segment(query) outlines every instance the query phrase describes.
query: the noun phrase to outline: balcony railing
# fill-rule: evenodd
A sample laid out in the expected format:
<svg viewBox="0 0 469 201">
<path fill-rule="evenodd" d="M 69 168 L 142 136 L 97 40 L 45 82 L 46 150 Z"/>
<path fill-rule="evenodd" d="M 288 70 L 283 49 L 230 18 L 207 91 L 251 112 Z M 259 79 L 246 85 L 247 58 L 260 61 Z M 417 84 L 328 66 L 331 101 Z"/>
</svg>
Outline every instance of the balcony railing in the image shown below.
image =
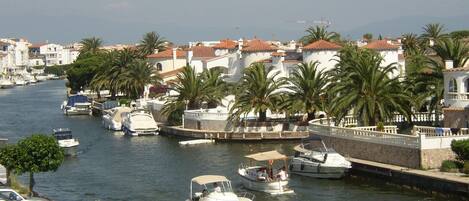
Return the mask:
<svg viewBox="0 0 469 201">
<path fill-rule="evenodd" d="M 447 95 L 448 99 L 453 100 L 469 100 L 469 93 L 460 93 L 448 92 Z"/>
</svg>

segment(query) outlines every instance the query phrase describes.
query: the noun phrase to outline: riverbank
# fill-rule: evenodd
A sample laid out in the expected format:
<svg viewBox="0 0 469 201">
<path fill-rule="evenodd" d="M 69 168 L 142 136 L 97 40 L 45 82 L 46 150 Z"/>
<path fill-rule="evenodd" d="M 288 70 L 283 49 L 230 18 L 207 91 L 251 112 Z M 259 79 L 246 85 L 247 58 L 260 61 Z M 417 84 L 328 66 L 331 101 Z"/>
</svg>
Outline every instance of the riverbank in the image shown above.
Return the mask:
<svg viewBox="0 0 469 201">
<path fill-rule="evenodd" d="M 399 166 L 386 164 L 353 158 L 349 158 L 352 163 L 352 169 L 351 174 L 366 176 L 372 176 L 397 185 L 401 187 L 447 198 L 451 198 L 461 200 L 469 200 L 469 177 L 465 177 L 454 173 L 446 173 L 434 171 L 413 169 Z"/>
</svg>

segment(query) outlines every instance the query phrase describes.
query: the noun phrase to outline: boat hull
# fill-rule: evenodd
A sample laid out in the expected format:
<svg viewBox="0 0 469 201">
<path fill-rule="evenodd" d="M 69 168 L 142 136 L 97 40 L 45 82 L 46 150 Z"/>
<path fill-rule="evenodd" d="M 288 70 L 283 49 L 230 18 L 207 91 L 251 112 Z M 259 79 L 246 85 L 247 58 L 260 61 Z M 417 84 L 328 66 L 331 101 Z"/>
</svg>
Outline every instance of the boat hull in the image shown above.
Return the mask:
<svg viewBox="0 0 469 201">
<path fill-rule="evenodd" d="M 256 191 L 265 192 L 271 194 L 284 194 L 293 193 L 293 190 L 289 189 L 288 186 L 288 180 L 280 180 L 268 182 L 258 181 L 248 178 L 239 172 L 241 172 L 242 171 L 238 171 L 238 173 L 241 178 L 242 183 L 245 188 L 248 189 Z"/>
<path fill-rule="evenodd" d="M 300 158 L 294 158 L 291 163 L 289 169 L 290 167 L 290 172 L 294 174 L 305 176 L 316 178 L 333 179 L 339 179 L 345 176 L 348 171 L 349 167 L 339 166 L 332 166 L 324 165 L 320 163 L 309 161 L 308 159 Z"/>
<path fill-rule="evenodd" d="M 151 136 L 158 135 L 159 133 L 157 129 L 145 130 L 137 130 L 139 131 L 132 130 L 127 127 L 124 124 L 122 127 L 122 131 L 123 131 L 125 135 L 132 136 Z"/>
<path fill-rule="evenodd" d="M 102 122 L 104 127 L 107 129 L 117 131 L 121 131 L 122 129 L 122 124 L 120 123 L 114 122 L 111 120 L 103 118 L 103 122 Z"/>
<path fill-rule="evenodd" d="M 12 85 L 0 85 L 1 90 L 2 89 L 7 89 L 12 88 L 16 85 L 10 84 Z"/>
<path fill-rule="evenodd" d="M 72 108 L 68 109 L 65 109 L 63 110 L 65 115 L 89 115 L 91 111 L 90 109 L 83 110 L 79 110 Z"/>
</svg>

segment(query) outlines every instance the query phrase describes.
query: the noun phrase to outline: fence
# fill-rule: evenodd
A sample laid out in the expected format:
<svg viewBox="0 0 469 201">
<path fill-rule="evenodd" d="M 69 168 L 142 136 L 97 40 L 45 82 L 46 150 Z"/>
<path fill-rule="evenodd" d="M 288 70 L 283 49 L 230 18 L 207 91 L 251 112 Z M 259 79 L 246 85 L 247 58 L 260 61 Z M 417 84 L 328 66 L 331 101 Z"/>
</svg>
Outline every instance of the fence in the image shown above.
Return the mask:
<svg viewBox="0 0 469 201">
<path fill-rule="evenodd" d="M 412 122 L 433 122 L 437 120 L 437 115 L 434 113 L 422 112 L 418 112 L 420 113 L 414 113 L 411 117 Z M 354 126 L 358 125 L 358 121 L 356 117 L 354 116 L 346 116 L 341 120 L 339 125 L 345 127 Z M 407 116 L 399 114 L 394 114 L 391 118 L 386 121 L 386 123 L 401 123 L 408 122 Z M 442 121 L 444 117 L 443 114 L 439 114 L 438 117 L 438 121 Z"/>
</svg>

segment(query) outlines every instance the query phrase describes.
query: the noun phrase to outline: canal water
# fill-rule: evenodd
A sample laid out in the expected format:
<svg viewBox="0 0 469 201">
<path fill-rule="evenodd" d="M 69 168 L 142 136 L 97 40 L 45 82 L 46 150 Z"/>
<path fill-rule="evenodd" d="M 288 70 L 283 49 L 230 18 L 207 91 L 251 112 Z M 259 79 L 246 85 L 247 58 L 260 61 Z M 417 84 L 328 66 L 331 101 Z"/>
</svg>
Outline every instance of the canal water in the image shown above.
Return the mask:
<svg viewBox="0 0 469 201">
<path fill-rule="evenodd" d="M 235 172 L 238 166 L 243 160 L 243 155 L 255 152 L 275 149 L 285 153 L 291 153 L 294 142 L 276 143 L 221 143 L 188 147 L 180 147 L 177 142 L 181 139 L 164 136 L 144 137 L 127 137 L 118 132 L 111 132 L 101 128 L 101 118 L 86 116 L 67 117 L 62 114 L 59 106 L 65 97 L 65 81 L 47 81 L 36 85 L 0 90 L 0 137 L 8 138 L 11 143 L 34 133 L 51 133 L 52 128 L 69 127 L 80 141 L 79 153 L 78 157 L 66 159 L 61 167 L 55 172 L 37 174 L 35 190 L 54 200 L 61 201 L 103 200 L 108 201 L 183 201 L 189 196 L 189 180 L 196 176 L 206 174 L 218 174 L 226 176 L 232 180 L 235 191 L 244 191 Z M 291 180 L 291 187 L 296 191 L 293 195 L 272 196 L 256 192 L 256 201 L 276 200 L 281 201 L 346 201 L 357 200 L 374 201 L 378 200 L 383 201 L 438 200 L 427 195 L 389 185 L 382 181 L 349 177 L 342 180 L 323 180 L 293 176 Z M 21 178 L 27 184 L 26 177 Z"/>
</svg>

